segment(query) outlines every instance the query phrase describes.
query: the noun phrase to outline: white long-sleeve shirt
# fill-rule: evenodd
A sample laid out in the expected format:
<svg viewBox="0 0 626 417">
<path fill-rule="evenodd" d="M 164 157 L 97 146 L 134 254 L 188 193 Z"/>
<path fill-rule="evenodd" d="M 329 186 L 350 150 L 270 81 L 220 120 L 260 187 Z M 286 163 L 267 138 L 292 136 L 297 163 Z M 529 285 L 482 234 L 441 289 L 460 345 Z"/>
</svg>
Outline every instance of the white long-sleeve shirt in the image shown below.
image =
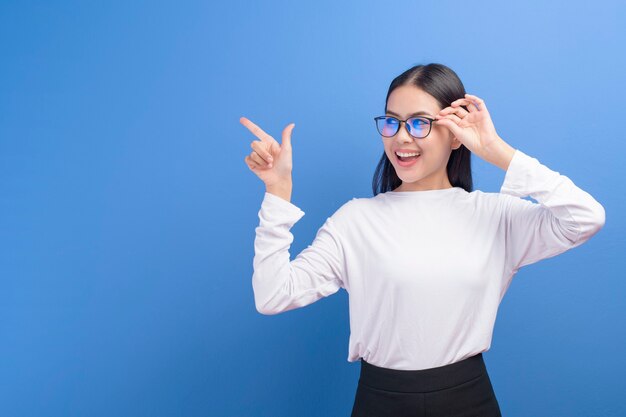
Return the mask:
<svg viewBox="0 0 626 417">
<path fill-rule="evenodd" d="M 567 177 L 547 167 L 516 148 L 499 193 L 475 191 L 469 193 L 460 187 L 436 190 L 382 193 L 370 198 L 355 198 L 345 203 L 328 218 L 318 231 L 313 242 L 290 261 L 289 249 L 294 237 L 289 229 L 305 214 L 297 205 L 266 191 L 258 214 L 260 221 L 256 231 L 252 281 L 256 308 L 260 313 L 270 315 L 306 306 L 343 288 L 348 292 L 350 325 L 348 361 L 353 362 L 361 358 L 377 366 L 402 370 L 426 369 L 453 363 L 489 349 L 498 307 L 514 275 L 521 267 L 558 255 L 587 241 L 602 228 L 605 222 L 605 209 L 590 194 L 579 188 Z M 533 197 L 538 204 L 520 197 Z"/>
</svg>

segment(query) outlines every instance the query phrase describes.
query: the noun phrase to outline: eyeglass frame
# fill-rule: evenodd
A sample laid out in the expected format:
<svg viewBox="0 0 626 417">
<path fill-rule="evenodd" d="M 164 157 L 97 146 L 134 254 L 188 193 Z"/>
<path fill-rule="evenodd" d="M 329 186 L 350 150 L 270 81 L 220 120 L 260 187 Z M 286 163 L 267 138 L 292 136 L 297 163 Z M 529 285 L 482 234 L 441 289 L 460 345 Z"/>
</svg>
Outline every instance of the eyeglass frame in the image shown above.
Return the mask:
<svg viewBox="0 0 626 417">
<path fill-rule="evenodd" d="M 383 137 L 387 138 L 391 138 L 398 134 L 401 128 L 402 124 L 404 124 L 405 128 L 409 135 L 413 138 L 419 139 L 423 139 L 427 137 L 431 132 L 433 123 L 437 122 L 436 119 L 425 116 L 416 116 L 410 117 L 404 120 L 398 118 L 393 116 L 378 116 L 374 118 L 377 131 Z M 412 135 L 408 126 L 407 121 L 412 119 L 425 119 L 429 121 L 429 130 L 427 134 L 423 137 L 419 137 Z M 388 118 L 392 118 L 398 121 L 399 125 L 397 130 L 394 134 L 390 136 L 386 136 L 381 133 L 379 129 L 377 120 L 381 119 L 385 119 Z"/>
</svg>

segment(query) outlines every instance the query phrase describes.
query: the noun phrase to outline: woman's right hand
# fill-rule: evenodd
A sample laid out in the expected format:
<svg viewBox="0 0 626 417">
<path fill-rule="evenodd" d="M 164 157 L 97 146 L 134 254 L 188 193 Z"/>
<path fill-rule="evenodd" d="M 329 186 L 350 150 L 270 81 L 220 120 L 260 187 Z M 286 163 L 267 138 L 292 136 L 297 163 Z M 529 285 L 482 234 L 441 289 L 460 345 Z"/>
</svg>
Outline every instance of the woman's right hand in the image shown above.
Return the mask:
<svg viewBox="0 0 626 417">
<path fill-rule="evenodd" d="M 296 124 L 290 123 L 282 132 L 282 144 L 280 144 L 272 137 L 251 121 L 245 117 L 241 117 L 240 122 L 251 131 L 254 135 L 260 139 L 250 143 L 253 150 L 249 155 L 245 157 L 245 161 L 249 168 L 253 172 L 265 183 L 266 187 L 278 186 L 286 183 L 290 183 L 292 179 L 292 158 L 291 133 Z"/>
</svg>

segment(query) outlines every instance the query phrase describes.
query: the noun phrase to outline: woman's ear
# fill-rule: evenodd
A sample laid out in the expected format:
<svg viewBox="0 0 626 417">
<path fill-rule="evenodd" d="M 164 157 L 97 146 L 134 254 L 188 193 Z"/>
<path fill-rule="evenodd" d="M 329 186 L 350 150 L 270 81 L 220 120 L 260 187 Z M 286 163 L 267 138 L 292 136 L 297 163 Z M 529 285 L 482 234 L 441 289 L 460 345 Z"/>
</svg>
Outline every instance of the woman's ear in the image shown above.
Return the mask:
<svg viewBox="0 0 626 417">
<path fill-rule="evenodd" d="M 457 139 L 458 138 L 451 133 L 453 132 L 450 132 L 452 138 L 450 139 L 452 140 L 451 145 L 451 149 L 454 150 L 458 149 L 462 144 L 462 142 Z"/>
</svg>

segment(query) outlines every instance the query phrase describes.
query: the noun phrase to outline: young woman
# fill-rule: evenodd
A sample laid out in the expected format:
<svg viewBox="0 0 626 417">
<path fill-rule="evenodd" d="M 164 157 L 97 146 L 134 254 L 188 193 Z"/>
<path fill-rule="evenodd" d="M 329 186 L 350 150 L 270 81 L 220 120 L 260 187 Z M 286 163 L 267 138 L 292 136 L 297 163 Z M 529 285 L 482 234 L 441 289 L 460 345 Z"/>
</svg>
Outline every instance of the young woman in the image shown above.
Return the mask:
<svg viewBox="0 0 626 417">
<path fill-rule="evenodd" d="M 292 188 L 292 123 L 283 130 L 281 144 L 245 117 L 240 120 L 259 140 L 252 141 L 253 152 L 244 159 L 248 167 L 267 185 L 259 215 L 260 223 L 256 230 L 252 283 L 258 312 L 269 315 L 304 307 L 343 288 L 349 293 L 350 333 L 348 362 L 361 361 L 360 375 L 351 416 L 500 416 L 500 410 L 481 354 L 490 348 L 497 309 L 515 273 L 523 266 L 558 255 L 587 241 L 605 225 L 604 206 L 566 177 L 505 142 L 496 132 L 485 101 L 466 92 L 455 72 L 441 63 L 414 66 L 393 80 L 387 93 L 385 115 L 374 118 L 385 149 L 374 175 L 372 198 L 354 198 L 341 206 L 320 228 L 313 242 L 290 262 L 291 228 L 305 213 L 290 201 Z M 473 190 L 470 159 L 472 153 L 506 171 L 499 194 Z M 539 204 L 520 197 L 532 196 Z"/>
</svg>

